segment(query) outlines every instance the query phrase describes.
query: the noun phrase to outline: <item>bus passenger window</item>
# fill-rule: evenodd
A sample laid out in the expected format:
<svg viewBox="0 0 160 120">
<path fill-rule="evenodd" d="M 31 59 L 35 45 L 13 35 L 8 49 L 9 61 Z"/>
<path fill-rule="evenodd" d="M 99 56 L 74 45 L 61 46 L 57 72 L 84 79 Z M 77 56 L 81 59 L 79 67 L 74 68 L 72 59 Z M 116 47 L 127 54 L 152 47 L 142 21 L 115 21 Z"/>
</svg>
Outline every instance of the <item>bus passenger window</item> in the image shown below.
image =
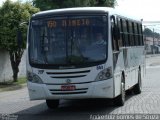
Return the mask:
<svg viewBox="0 0 160 120">
<path fill-rule="evenodd" d="M 138 34 L 137 32 L 138 42 L 138 46 L 142 45 L 141 44 L 141 39 L 140 41 L 141 37 L 140 39 L 140 33 L 139 24 L 137 22 L 137 30 Z"/>
<path fill-rule="evenodd" d="M 129 27 L 129 22 L 130 21 L 126 20 L 126 28 L 127 26 L 126 36 L 128 36 L 127 39 L 128 37 L 127 41 L 128 45 L 126 46 L 131 46 L 130 40 Z"/>
<path fill-rule="evenodd" d="M 135 33 L 134 22 L 132 22 L 132 26 L 133 34 L 132 32 L 133 40 L 133 44 L 134 42 L 133 46 L 137 46 L 136 45 Z"/>
<path fill-rule="evenodd" d="M 124 18 L 122 21 L 123 35 L 123 37 L 125 42 L 125 46 L 129 46 L 128 36 L 127 23 L 127 22 Z"/>
<path fill-rule="evenodd" d="M 119 47 L 122 47 L 124 44 L 122 37 L 122 20 L 123 19 L 117 18 L 117 24 L 120 31 L 120 40 L 119 38 L 118 43 Z"/>
<path fill-rule="evenodd" d="M 118 45 L 118 40 L 113 39 L 115 38 L 115 23 L 116 25 L 115 21 L 115 17 L 113 16 L 112 15 L 111 22 L 111 26 L 112 40 L 112 48 L 114 51 L 118 51 L 119 50 Z"/>
<path fill-rule="evenodd" d="M 140 44 L 141 46 L 144 45 L 143 40 L 142 30 L 142 26 L 143 25 L 139 24 L 139 28 L 140 34 L 139 32 L 140 40 Z"/>
<path fill-rule="evenodd" d="M 135 42 L 135 46 L 138 46 L 139 43 L 138 40 L 139 42 L 138 37 L 138 30 L 137 25 L 138 24 L 134 23 L 134 30 Z"/>
<path fill-rule="evenodd" d="M 133 46 L 134 46 L 134 44 L 133 31 L 132 22 L 130 22 L 132 21 L 128 22 L 129 34 L 130 45 Z"/>
</svg>

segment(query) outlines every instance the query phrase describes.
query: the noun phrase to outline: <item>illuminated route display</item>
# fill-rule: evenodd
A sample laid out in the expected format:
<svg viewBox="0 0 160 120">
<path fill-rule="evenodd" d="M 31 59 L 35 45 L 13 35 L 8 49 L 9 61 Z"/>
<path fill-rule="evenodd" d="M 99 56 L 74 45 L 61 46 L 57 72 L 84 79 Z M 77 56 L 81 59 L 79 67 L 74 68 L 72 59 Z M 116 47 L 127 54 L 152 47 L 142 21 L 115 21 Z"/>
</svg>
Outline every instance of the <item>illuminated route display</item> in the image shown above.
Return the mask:
<svg viewBox="0 0 160 120">
<path fill-rule="evenodd" d="M 58 26 L 59 25 L 63 27 L 69 27 L 84 26 L 88 26 L 90 24 L 90 20 L 88 19 L 75 19 L 71 20 L 73 19 L 70 19 L 66 20 L 68 19 L 62 20 L 53 20 L 55 19 L 47 21 L 48 28 L 54 28 Z"/>
</svg>

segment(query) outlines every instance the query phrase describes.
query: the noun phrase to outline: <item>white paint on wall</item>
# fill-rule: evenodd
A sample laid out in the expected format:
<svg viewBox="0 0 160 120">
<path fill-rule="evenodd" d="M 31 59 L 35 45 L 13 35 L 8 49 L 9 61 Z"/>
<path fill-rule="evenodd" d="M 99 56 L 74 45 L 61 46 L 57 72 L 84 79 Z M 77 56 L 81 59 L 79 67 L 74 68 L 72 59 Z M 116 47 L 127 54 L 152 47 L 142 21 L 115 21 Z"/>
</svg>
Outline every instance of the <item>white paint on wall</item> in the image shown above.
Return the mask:
<svg viewBox="0 0 160 120">
<path fill-rule="evenodd" d="M 10 61 L 9 54 L 7 51 L 0 49 L 0 82 L 5 82 L 11 80 L 12 80 L 13 73 L 12 70 Z M 26 75 L 26 62 L 25 64 L 26 58 L 26 53 L 25 51 L 22 57 L 21 62 L 19 66 L 19 77 L 25 77 Z"/>
</svg>

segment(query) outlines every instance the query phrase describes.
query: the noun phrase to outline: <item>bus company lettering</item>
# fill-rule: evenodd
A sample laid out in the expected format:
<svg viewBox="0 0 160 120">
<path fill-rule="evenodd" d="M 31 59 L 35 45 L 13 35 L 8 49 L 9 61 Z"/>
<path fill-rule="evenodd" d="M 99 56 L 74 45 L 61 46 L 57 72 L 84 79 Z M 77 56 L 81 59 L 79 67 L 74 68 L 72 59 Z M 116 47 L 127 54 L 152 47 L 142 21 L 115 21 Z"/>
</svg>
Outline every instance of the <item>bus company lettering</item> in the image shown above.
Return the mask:
<svg viewBox="0 0 160 120">
<path fill-rule="evenodd" d="M 103 66 L 102 65 L 98 65 L 97 68 L 97 70 L 102 70 L 103 68 Z"/>
</svg>

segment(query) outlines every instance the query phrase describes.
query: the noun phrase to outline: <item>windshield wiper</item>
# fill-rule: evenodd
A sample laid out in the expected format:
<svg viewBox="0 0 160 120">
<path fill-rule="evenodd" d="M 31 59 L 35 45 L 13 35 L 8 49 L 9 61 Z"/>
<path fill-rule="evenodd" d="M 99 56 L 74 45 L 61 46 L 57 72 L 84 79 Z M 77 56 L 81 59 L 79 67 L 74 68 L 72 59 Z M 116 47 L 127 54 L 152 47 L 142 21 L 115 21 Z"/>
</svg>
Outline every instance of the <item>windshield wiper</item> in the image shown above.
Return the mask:
<svg viewBox="0 0 160 120">
<path fill-rule="evenodd" d="M 77 40 L 75 36 L 75 33 L 73 33 L 75 31 L 71 30 L 70 32 L 72 33 L 70 35 L 72 36 L 68 39 L 70 41 L 67 41 L 71 43 L 70 46 L 70 51 L 67 51 L 71 53 L 69 55 L 68 53 L 67 60 L 70 65 L 74 63 L 78 63 L 76 64 L 81 63 L 87 62 L 85 61 L 89 59 L 85 57 L 84 57 L 80 48 L 80 45 L 78 45 Z M 75 56 L 74 51 L 77 51 L 78 55 L 76 55 Z"/>
</svg>

